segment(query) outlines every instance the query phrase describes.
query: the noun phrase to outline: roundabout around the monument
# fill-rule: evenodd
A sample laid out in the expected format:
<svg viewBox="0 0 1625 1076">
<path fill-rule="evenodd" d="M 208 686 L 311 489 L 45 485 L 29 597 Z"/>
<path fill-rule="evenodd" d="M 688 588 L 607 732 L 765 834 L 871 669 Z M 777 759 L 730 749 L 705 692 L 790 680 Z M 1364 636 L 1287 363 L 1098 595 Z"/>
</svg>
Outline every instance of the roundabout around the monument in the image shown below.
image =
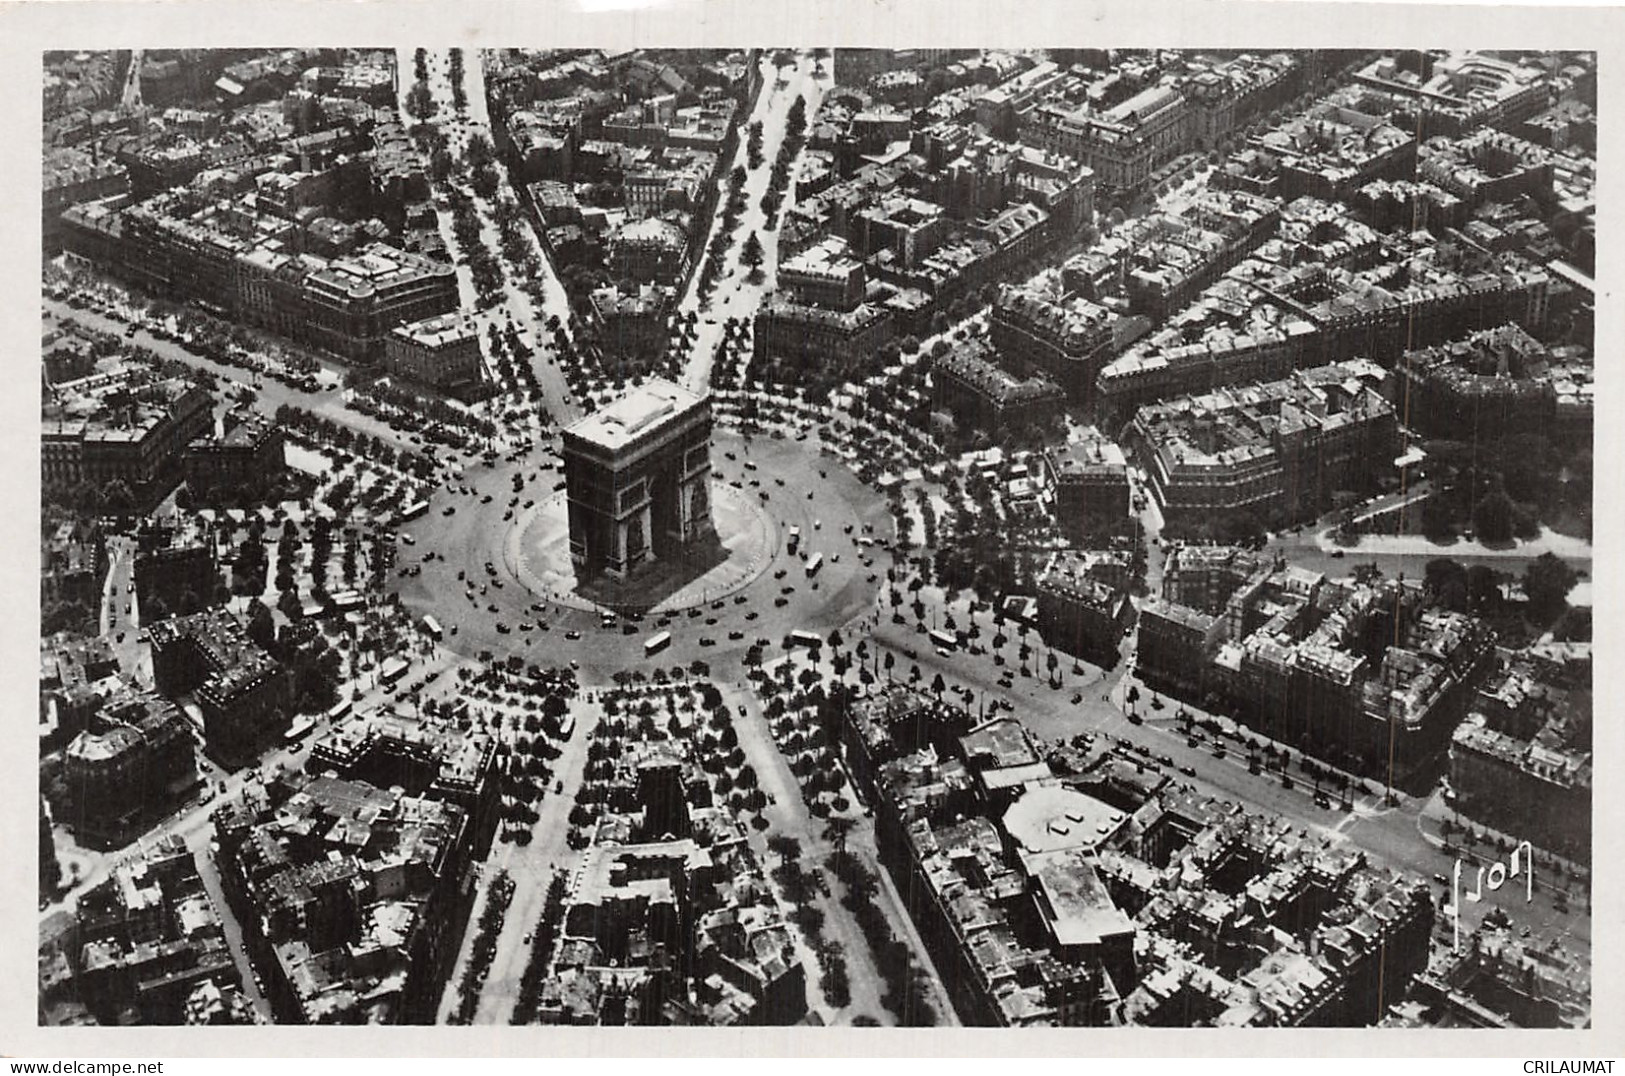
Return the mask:
<svg viewBox="0 0 1625 1076">
<path fill-rule="evenodd" d="M 578 579 L 571 563 L 563 475 L 554 455 L 544 448 L 490 465 L 476 465 L 438 491 L 423 517 L 400 526 L 393 586 L 412 613 L 432 616 L 445 633 L 444 645 L 465 655 L 519 656 L 529 665 L 574 665 L 586 682 L 604 682 L 619 671 L 704 661 L 722 676 L 738 669 L 750 645 L 764 641 L 773 649 L 794 628 L 825 632 L 870 612 L 891 557 L 871 541 L 891 537 L 892 522 L 884 499 L 810 442 L 718 432 L 713 441 L 712 515 L 720 542 L 690 558 L 648 565 L 626 580 Z M 667 631 L 671 642 L 657 654 L 645 655 L 647 641 Z M 822 554 L 820 566 L 809 576 L 812 558 Z"/>
</svg>

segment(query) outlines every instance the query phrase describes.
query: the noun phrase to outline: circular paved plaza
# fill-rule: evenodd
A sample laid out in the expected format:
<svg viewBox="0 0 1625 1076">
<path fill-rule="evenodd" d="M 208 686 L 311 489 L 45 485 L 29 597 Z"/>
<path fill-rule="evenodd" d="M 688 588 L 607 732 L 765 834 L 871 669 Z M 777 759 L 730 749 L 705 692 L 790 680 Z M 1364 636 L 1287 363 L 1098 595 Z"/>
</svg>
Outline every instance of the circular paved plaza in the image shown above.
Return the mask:
<svg viewBox="0 0 1625 1076">
<path fill-rule="evenodd" d="M 690 563 L 655 564 L 626 582 L 576 579 L 570 560 L 562 472 L 545 449 L 493 465 L 477 465 L 433 495 L 426 515 L 401 526 L 398 563 L 413 574 L 389 580 L 407 609 L 441 623 L 446 647 L 468 656 L 516 654 L 541 666 L 575 664 L 586 683 L 605 683 L 618 671 L 706 661 L 719 676 L 736 675 L 751 644 L 762 642 L 773 649 L 794 628 L 825 632 L 870 613 L 891 556 L 863 540 L 892 536 L 892 521 L 883 498 L 810 443 L 720 432 L 713 438 L 712 510 L 720 544 Z M 664 630 L 673 640 L 658 656 L 645 657 L 644 642 Z M 823 553 L 822 568 L 809 578 L 808 557 Z M 797 553 L 788 550 L 792 527 L 801 534 Z"/>
</svg>

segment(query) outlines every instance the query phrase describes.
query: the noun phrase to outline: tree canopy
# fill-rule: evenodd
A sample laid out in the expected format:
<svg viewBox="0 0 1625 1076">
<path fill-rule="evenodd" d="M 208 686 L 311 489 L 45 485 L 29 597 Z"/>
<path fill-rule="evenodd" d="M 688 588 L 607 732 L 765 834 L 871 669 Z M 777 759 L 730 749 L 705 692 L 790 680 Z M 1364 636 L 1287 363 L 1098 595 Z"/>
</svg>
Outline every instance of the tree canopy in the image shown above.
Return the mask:
<svg viewBox="0 0 1625 1076">
<path fill-rule="evenodd" d="M 1523 583 L 1531 614 L 1541 620 L 1554 619 L 1567 608 L 1567 596 L 1579 580 L 1577 572 L 1554 554 L 1547 552 L 1528 565 L 1523 576 Z"/>
<path fill-rule="evenodd" d="M 1473 521 L 1478 540 L 1485 543 L 1502 543 L 1511 541 L 1514 536 L 1514 504 L 1504 491 L 1496 490 L 1479 500 L 1473 512 Z"/>
</svg>

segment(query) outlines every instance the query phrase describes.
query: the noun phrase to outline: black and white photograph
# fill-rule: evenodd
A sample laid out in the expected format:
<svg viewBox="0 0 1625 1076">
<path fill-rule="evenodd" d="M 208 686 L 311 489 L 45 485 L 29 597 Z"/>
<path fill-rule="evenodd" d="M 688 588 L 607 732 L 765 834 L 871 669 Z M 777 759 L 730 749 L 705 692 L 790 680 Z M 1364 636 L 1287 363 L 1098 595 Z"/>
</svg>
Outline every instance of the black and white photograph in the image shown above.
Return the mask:
<svg viewBox="0 0 1625 1076">
<path fill-rule="evenodd" d="M 1593 546 L 1599 65 L 1595 50 L 1477 47 L 1466 8 L 1459 35 L 1396 47 L 1235 45 L 865 47 L 765 40 L 705 47 L 492 39 L 299 47 L 296 21 L 259 46 L 46 47 L 36 53 L 41 100 L 37 769 L 38 861 L 37 1030 L 162 1027 L 178 1050 L 193 1026 L 376 1025 L 495 1028 L 1365 1029 L 1402 1052 L 1407 1031 L 1593 1028 L 1593 775 Z"/>
</svg>

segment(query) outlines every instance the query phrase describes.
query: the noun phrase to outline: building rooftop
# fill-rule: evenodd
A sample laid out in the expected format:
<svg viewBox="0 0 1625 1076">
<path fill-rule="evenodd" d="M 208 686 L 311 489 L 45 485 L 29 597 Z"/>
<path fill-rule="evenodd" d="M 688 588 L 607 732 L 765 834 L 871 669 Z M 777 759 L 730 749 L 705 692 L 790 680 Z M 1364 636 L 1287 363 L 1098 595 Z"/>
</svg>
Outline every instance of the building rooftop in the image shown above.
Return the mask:
<svg viewBox="0 0 1625 1076">
<path fill-rule="evenodd" d="M 1180 397 L 1140 408 L 1135 421 L 1154 451 L 1162 455 L 1170 472 L 1182 468 L 1207 468 L 1273 460 L 1278 440 L 1304 430 L 1330 431 L 1392 415 L 1392 405 L 1375 390 L 1387 376 L 1381 368 L 1361 359 L 1294 372 L 1290 377 L 1257 385 L 1233 386 L 1198 395 Z"/>
<path fill-rule="evenodd" d="M 1006 811 L 1002 820 L 1003 828 L 1027 856 L 1070 850 L 1092 851 L 1112 838 L 1127 820 L 1125 813 L 1093 797 L 1060 784 L 1040 784 L 1028 786 Z"/>
<path fill-rule="evenodd" d="M 1432 65 L 1426 75 L 1399 64 L 1393 56 L 1386 56 L 1374 61 L 1359 72 L 1357 77 L 1364 82 L 1422 99 L 1430 108 L 1457 112 L 1467 117 L 1543 85 L 1549 78 L 1541 69 L 1474 51 L 1451 53 Z"/>
<path fill-rule="evenodd" d="M 477 327 L 472 319 L 461 312 L 452 312 L 445 314 L 399 325 L 391 333 L 399 339 L 428 348 L 438 348 L 451 343 L 478 337 Z"/>
<path fill-rule="evenodd" d="M 1088 440 L 1070 442 L 1053 452 L 1051 459 L 1057 478 L 1063 481 L 1069 478 L 1103 477 L 1107 476 L 1122 477 L 1126 475 L 1126 458 L 1120 446 L 1104 437 L 1099 437 Z"/>
<path fill-rule="evenodd" d="M 654 379 L 634 389 L 620 399 L 579 420 L 565 431 L 571 436 L 599 447 L 611 450 L 623 449 L 641 435 L 666 422 L 706 405 L 707 398 L 699 396 L 669 381 Z"/>
<path fill-rule="evenodd" d="M 983 341 L 972 341 L 960 345 L 939 358 L 931 360 L 933 370 L 952 376 L 977 390 L 999 406 L 1008 406 L 1060 400 L 1062 394 L 1061 387 L 1045 375 L 1036 375 L 1023 378 L 998 365 L 994 359 L 992 348 Z"/>
<path fill-rule="evenodd" d="M 1093 350 L 1109 340 L 1113 316 L 1107 309 L 1081 297 L 1063 297 L 1001 283 L 993 308 L 994 321 L 1005 320 L 1034 332 L 1073 355 Z"/>
<path fill-rule="evenodd" d="M 575 904 L 596 905 L 610 899 L 625 899 L 636 896 L 656 901 L 674 902 L 673 873 L 680 871 L 685 875 L 710 866 L 711 856 L 690 839 L 663 842 L 627 845 L 595 845 L 589 853 L 573 900 Z"/>
<path fill-rule="evenodd" d="M 1116 906 L 1094 865 L 1081 854 L 1067 852 L 1056 852 L 1036 857 L 1027 865 L 1040 897 L 1040 910 L 1057 945 L 1065 947 L 1098 945 L 1111 938 L 1135 935 L 1135 923 Z"/>
<path fill-rule="evenodd" d="M 780 272 L 810 276 L 823 276 L 837 279 L 845 277 L 861 267 L 859 262 L 850 255 L 847 244 L 843 238 L 833 236 L 824 239 L 792 257 L 783 260 L 780 264 Z"/>
<path fill-rule="evenodd" d="M 758 311 L 757 318 L 809 323 L 832 327 L 844 334 L 853 334 L 890 315 L 889 309 L 864 302 L 849 311 L 833 310 L 798 302 L 782 292 L 776 291 L 765 298 Z"/>
<path fill-rule="evenodd" d="M 310 274 L 309 279 L 312 284 L 346 294 L 352 298 L 363 298 L 382 290 L 437 276 L 452 277 L 455 271 L 450 265 L 381 244 L 374 244 L 353 255 L 333 260 Z"/>
<path fill-rule="evenodd" d="M 612 230 L 608 237 L 609 244 L 650 245 L 680 250 L 686 240 L 684 229 L 675 222 L 659 217 L 644 217 L 626 222 Z"/>
</svg>

